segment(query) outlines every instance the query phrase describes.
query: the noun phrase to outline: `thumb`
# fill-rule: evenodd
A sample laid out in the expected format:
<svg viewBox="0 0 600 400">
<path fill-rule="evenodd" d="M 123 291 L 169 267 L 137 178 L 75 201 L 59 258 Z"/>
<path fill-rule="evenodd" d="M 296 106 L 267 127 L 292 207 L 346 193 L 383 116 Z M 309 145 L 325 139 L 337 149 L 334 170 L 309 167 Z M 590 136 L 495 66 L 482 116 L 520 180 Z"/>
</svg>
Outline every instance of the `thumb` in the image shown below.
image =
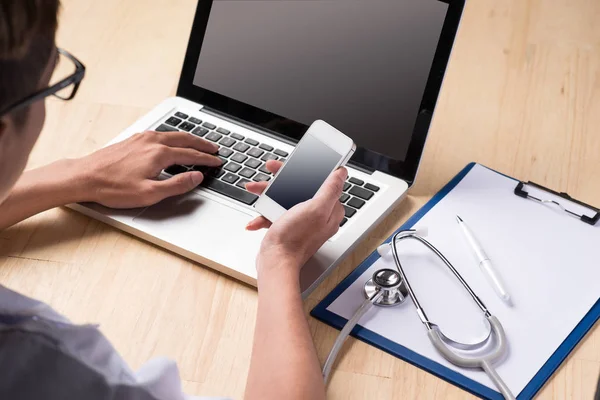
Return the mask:
<svg viewBox="0 0 600 400">
<path fill-rule="evenodd" d="M 198 171 L 191 171 L 179 174 L 165 180 L 157 181 L 153 182 L 153 193 L 156 197 L 156 201 L 160 201 L 166 198 L 186 193 L 197 187 L 202 182 L 204 178 L 203 174 Z"/>
<path fill-rule="evenodd" d="M 321 202 L 324 206 L 328 206 L 330 207 L 328 211 L 332 211 L 334 206 L 336 205 L 342 192 L 344 183 L 348 175 L 346 168 L 341 167 L 330 174 L 326 181 L 323 184 L 315 196 L 315 200 Z"/>
</svg>

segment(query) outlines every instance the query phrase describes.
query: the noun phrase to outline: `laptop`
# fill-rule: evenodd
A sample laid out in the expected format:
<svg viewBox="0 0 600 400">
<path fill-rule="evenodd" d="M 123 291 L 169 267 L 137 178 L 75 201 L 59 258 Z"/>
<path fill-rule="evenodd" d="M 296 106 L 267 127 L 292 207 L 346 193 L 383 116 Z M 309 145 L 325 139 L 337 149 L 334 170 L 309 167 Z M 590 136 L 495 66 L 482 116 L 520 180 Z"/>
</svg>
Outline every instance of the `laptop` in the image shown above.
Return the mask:
<svg viewBox="0 0 600 400">
<path fill-rule="evenodd" d="M 304 296 L 308 295 L 404 197 L 415 178 L 464 4 L 464 0 L 352 0 L 291 1 L 281 0 L 202 0 L 198 3 L 176 95 L 166 99 L 115 138 L 111 144 L 143 131 L 184 131 L 218 144 L 224 167 L 210 170 L 195 166 L 173 165 L 162 172 L 159 179 L 166 179 L 195 167 L 205 173 L 205 181 L 192 192 L 143 209 L 116 210 L 89 203 L 71 205 L 75 210 L 249 284 L 256 285 L 255 261 L 264 232 L 246 232 L 245 225 L 258 215 L 252 206 L 258 197 L 244 190 L 246 181 L 270 181 L 273 177 L 265 167 L 266 160 L 286 160 L 313 120 L 323 119 L 353 139 L 358 148 L 348 165 L 349 176 L 340 199 L 345 209 L 345 217 L 338 231 L 301 270 L 301 286 Z"/>
</svg>

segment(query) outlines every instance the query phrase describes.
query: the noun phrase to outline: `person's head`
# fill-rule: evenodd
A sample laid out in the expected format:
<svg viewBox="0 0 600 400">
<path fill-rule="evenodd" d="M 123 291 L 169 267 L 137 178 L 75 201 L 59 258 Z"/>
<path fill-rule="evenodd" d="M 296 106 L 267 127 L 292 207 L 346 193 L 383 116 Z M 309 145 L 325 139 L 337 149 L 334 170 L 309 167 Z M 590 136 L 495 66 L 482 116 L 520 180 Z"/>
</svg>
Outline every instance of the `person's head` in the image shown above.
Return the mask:
<svg viewBox="0 0 600 400">
<path fill-rule="evenodd" d="M 0 0 L 0 203 L 5 199 L 10 189 L 15 183 L 24 169 L 29 155 L 42 129 L 45 118 L 45 107 L 43 99 L 5 113 L 4 110 L 48 86 L 58 56 L 55 41 L 59 0 Z"/>
</svg>

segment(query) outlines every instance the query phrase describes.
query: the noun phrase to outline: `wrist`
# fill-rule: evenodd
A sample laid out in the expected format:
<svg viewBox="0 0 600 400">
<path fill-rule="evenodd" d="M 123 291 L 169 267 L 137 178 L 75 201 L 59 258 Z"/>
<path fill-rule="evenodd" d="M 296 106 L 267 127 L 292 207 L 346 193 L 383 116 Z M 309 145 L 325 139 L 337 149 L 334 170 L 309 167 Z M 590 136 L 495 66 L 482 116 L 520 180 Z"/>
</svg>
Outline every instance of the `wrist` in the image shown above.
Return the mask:
<svg viewBox="0 0 600 400">
<path fill-rule="evenodd" d="M 300 294 L 300 287 L 299 274 L 291 269 L 279 268 L 267 270 L 268 269 L 259 270 L 258 275 L 257 286 L 259 294 L 270 294 L 276 293 L 279 297 L 284 298 L 299 296 Z"/>
<path fill-rule="evenodd" d="M 257 258 L 257 272 L 259 282 L 268 279 L 273 278 L 287 282 L 295 283 L 299 284 L 299 274 L 302 264 L 300 261 L 288 255 L 278 252 L 262 250 Z"/>
<path fill-rule="evenodd" d="M 51 170 L 49 172 L 55 177 L 58 188 L 57 192 L 62 193 L 62 203 L 67 204 L 82 202 L 93 201 L 92 196 L 94 192 L 90 177 L 86 170 L 79 159 L 62 159 L 50 165 Z"/>
</svg>

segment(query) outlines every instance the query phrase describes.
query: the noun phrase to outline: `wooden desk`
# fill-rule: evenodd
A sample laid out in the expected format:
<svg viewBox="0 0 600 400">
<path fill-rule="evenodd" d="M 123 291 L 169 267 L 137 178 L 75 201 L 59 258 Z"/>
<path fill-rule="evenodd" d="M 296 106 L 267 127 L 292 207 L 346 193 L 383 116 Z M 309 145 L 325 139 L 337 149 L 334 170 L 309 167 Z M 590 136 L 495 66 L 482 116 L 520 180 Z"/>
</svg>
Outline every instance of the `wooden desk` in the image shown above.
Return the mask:
<svg viewBox="0 0 600 400">
<path fill-rule="evenodd" d="M 470 0 L 467 5 L 431 130 L 418 179 L 409 196 L 307 300 L 307 312 L 371 251 L 469 161 L 477 161 L 519 178 L 532 180 L 600 206 L 600 24 L 600 2 L 592 0 Z M 257 299 L 256 290 L 71 211 L 62 208 L 39 215 L 0 234 L 0 283 L 47 302 L 76 322 L 97 322 L 133 368 L 155 356 L 169 356 L 178 362 L 186 391 L 193 394 L 220 395 L 242 398 L 249 362 Z M 195 8 L 196 0 L 64 0 L 58 43 L 85 61 L 89 71 L 74 102 L 65 103 L 49 99 L 47 125 L 30 161 L 30 166 L 38 166 L 62 157 L 79 156 L 98 148 L 164 98 L 174 94 Z M 330 398 L 466 399 L 472 396 L 400 360 L 353 339 L 348 342 L 329 389 Z M 600 368 L 600 330 L 596 325 L 542 391 L 540 399 L 591 399 Z M 338 331 L 310 318 L 310 323 L 321 360 L 326 356 Z"/>
</svg>

